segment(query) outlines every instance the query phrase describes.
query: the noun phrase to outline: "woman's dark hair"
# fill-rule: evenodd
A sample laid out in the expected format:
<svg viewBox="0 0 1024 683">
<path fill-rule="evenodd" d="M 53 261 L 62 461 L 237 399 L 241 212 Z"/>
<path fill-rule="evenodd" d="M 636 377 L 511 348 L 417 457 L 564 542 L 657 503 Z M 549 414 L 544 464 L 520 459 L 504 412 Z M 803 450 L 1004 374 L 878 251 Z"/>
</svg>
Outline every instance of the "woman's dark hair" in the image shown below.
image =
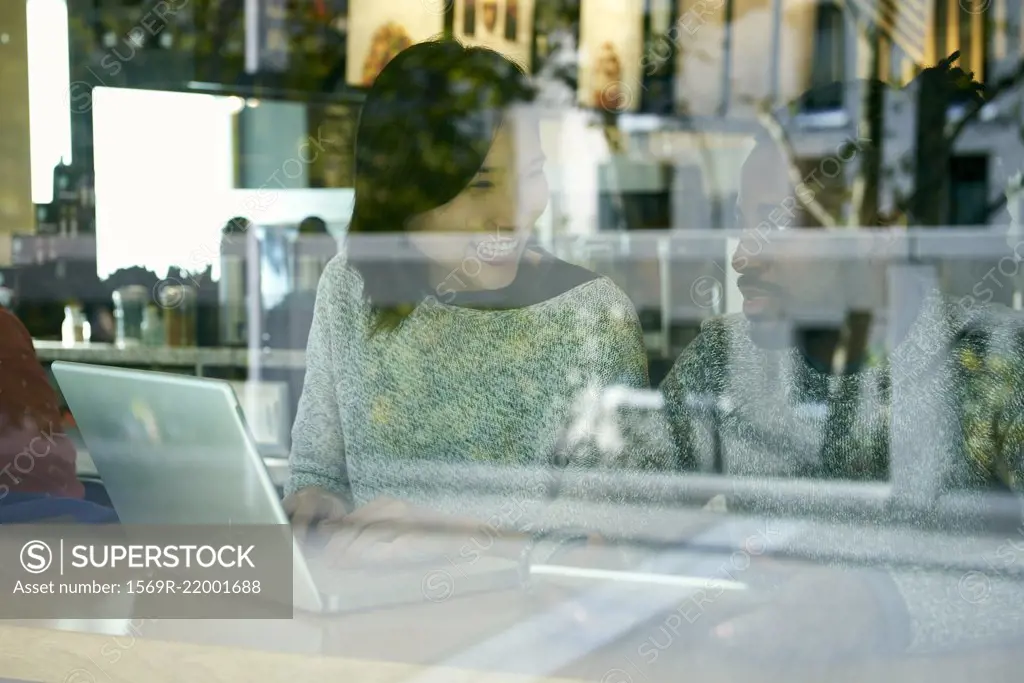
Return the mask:
<svg viewBox="0 0 1024 683">
<path fill-rule="evenodd" d="M 415 44 L 396 55 L 380 73 L 367 93 L 360 115 L 355 144 L 355 201 L 349 234 L 383 234 L 409 231 L 412 218 L 450 202 L 468 186 L 483 164 L 508 106 L 531 101 L 535 92 L 522 68 L 499 53 L 482 47 L 469 47 L 448 39 Z M 376 315 L 375 331 L 397 328 L 429 291 L 426 263 L 397 261 L 360 263 L 350 250 L 351 265 L 358 270 L 364 282 L 364 293 Z"/>
</svg>

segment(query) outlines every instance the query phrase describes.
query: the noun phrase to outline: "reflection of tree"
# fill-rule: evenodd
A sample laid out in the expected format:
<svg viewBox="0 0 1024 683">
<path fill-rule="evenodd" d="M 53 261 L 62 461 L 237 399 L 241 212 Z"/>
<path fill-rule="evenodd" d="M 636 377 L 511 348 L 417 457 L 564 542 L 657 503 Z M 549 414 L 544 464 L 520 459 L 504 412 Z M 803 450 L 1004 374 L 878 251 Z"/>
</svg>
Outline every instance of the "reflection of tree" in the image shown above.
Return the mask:
<svg viewBox="0 0 1024 683">
<path fill-rule="evenodd" d="M 1024 81 L 1024 58 L 1006 74 L 989 85 L 982 86 L 973 82 L 973 74 L 951 66 L 960 55 L 958 51 L 933 70 L 927 70 L 922 74 L 917 116 L 932 118 L 934 111 L 946 112 L 957 96 L 966 91 L 969 95 L 963 115 L 951 126 L 947 126 L 945 120 L 928 126 L 919 125 L 916 179 L 914 191 L 901 208 L 910 211 L 922 225 L 941 225 L 947 222 L 945 212 L 949 204 L 948 163 L 953 147 L 967 128 L 978 120 L 984 107 L 1018 88 Z M 998 200 L 979 209 L 977 224 L 986 224 L 1005 207 L 1007 198 L 1004 192 Z M 1024 129 L 1019 129 L 1020 139 L 1024 142 Z M 939 166 L 943 159 L 948 161 L 945 165 Z"/>
<path fill-rule="evenodd" d="M 244 72 L 245 22 L 244 18 L 245 0 L 193 0 L 190 6 L 193 20 L 193 30 L 184 37 L 181 48 L 192 53 L 195 61 L 195 78 L 200 81 L 216 83 L 236 82 Z"/>
<path fill-rule="evenodd" d="M 899 93 L 872 77 L 861 84 L 862 102 L 858 124 L 858 138 L 868 140 L 870 144 L 856 144 L 858 171 L 852 181 L 850 227 L 913 225 L 937 227 L 949 223 L 950 189 L 950 161 L 955 145 L 969 125 L 977 120 L 983 108 L 1024 83 L 1024 58 L 1004 76 L 987 86 L 974 82 L 974 75 L 954 65 L 961 55 L 958 50 L 934 66 L 923 69 L 905 92 L 916 92 L 916 134 L 913 163 L 900 160 L 898 169 L 883 167 L 885 95 Z M 843 366 L 847 357 L 859 357 L 864 354 L 872 316 L 869 311 L 851 311 L 835 353 L 835 364 Z M 789 175 L 797 187 L 803 180 L 797 157 L 783 125 L 766 103 L 762 103 L 760 116 L 769 132 L 790 161 Z M 912 171 L 911 191 L 905 197 L 896 192 L 893 212 L 885 213 L 880 206 L 881 181 L 909 167 Z M 834 226 L 842 223 L 811 193 L 797 193 L 797 198 L 822 226 Z M 880 30 L 870 22 L 860 21 L 859 25 L 870 47 L 869 63 L 872 75 L 879 73 Z M 975 224 L 986 225 L 1005 208 L 1007 196 L 1004 191 L 996 202 L 980 207 Z M 946 124 L 951 105 L 965 101 L 964 114 L 950 126 Z M 1020 136 L 1024 142 L 1023 127 Z"/>
<path fill-rule="evenodd" d="M 343 49 L 331 15 L 321 11 L 316 3 L 288 1 L 286 5 L 284 27 L 288 53 L 286 70 L 281 74 L 268 74 L 267 78 L 274 85 L 291 91 L 318 92 L 322 90 Z M 193 0 L 190 4 L 193 13 L 195 28 L 185 47 L 194 53 L 197 80 L 218 83 L 237 83 L 246 81 L 244 49 L 245 43 L 245 0 Z"/>
<path fill-rule="evenodd" d="M 886 90 L 893 94 L 898 93 L 877 79 L 868 79 L 863 83 L 864 97 L 859 125 L 860 137 L 872 141 L 872 145 L 858 145 L 859 174 L 853 180 L 853 226 L 906 225 L 937 226 L 947 223 L 946 208 L 949 204 L 949 159 L 958 140 L 969 125 L 977 120 L 983 108 L 1024 81 L 1024 60 L 1008 75 L 988 87 L 973 81 L 973 74 L 953 66 L 961 53 L 955 52 L 935 66 L 924 69 L 904 93 L 917 86 L 916 121 L 917 136 L 914 156 L 912 190 L 907 196 L 898 197 L 892 213 L 883 216 L 879 203 L 879 187 L 882 179 L 904 169 L 907 160 L 900 160 L 898 169 L 883 167 L 882 146 L 885 109 L 883 96 Z M 760 116 L 769 132 L 792 162 L 791 177 L 803 178 L 796 164 L 797 156 L 782 121 L 769 107 L 769 103 L 762 103 Z M 822 225 L 834 226 L 842 223 L 811 197 L 798 198 Z M 977 224 L 986 224 L 1006 206 L 1006 196 L 981 210 Z M 946 125 L 947 113 L 952 105 L 966 95 L 967 103 L 963 115 L 951 125 Z"/>
<path fill-rule="evenodd" d="M 288 89 L 310 92 L 319 92 L 325 89 L 325 85 L 338 61 L 344 62 L 344 43 L 334 24 L 334 17 L 326 12 L 321 12 L 315 4 L 306 1 L 290 0 L 289 5 L 289 64 L 286 83 Z"/>
</svg>

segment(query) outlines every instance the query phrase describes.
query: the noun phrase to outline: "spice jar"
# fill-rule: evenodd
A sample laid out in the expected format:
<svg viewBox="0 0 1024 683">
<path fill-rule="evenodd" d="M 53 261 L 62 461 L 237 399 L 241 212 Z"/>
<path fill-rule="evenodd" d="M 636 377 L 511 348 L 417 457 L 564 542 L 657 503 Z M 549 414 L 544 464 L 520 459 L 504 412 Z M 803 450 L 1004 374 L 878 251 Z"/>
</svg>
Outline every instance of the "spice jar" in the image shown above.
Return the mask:
<svg viewBox="0 0 1024 683">
<path fill-rule="evenodd" d="M 165 344 L 170 347 L 191 347 L 196 345 L 196 323 L 197 319 L 196 298 L 196 291 L 191 285 L 177 283 L 167 285 L 161 288 L 158 299 L 163 311 L 163 323 L 165 334 Z"/>
</svg>

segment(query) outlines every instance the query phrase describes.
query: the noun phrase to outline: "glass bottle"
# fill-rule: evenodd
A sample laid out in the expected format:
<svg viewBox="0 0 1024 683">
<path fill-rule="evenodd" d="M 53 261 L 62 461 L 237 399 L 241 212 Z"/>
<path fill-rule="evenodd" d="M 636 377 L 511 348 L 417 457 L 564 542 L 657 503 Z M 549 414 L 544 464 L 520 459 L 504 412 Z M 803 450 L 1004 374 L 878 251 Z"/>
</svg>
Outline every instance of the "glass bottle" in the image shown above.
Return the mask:
<svg viewBox="0 0 1024 683">
<path fill-rule="evenodd" d="M 68 347 L 73 346 L 76 344 L 89 342 L 91 338 L 91 327 L 82 309 L 81 305 L 75 302 L 70 302 L 64 307 L 65 315 L 61 330 L 62 345 Z"/>
<path fill-rule="evenodd" d="M 142 338 L 143 344 L 150 346 L 163 346 L 165 342 L 163 326 L 158 307 L 154 304 L 149 304 L 145 309 L 141 326 Z"/>
<path fill-rule="evenodd" d="M 145 314 L 146 304 L 149 297 L 149 291 L 145 286 L 134 285 L 120 288 L 113 292 L 114 314 L 116 325 L 116 344 L 120 347 L 138 344 L 142 342 L 142 325 Z"/>
</svg>

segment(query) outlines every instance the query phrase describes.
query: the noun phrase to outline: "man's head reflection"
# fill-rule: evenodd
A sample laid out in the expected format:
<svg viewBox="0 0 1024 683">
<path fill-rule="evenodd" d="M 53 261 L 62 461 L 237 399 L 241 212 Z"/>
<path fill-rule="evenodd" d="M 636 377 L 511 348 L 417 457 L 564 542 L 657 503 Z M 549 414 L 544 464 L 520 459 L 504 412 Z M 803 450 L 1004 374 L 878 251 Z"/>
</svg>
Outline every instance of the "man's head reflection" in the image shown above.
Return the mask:
<svg viewBox="0 0 1024 683">
<path fill-rule="evenodd" d="M 865 286 L 868 262 L 839 261 L 801 252 L 800 246 L 784 239 L 794 231 L 813 229 L 818 225 L 800 200 L 814 194 L 819 202 L 829 203 L 826 198 L 834 189 L 823 182 L 794 186 L 790 179 L 790 162 L 775 142 L 763 137 L 749 155 L 742 168 L 736 212 L 738 227 L 744 232 L 731 258 L 731 266 L 738 275 L 737 285 L 743 297 L 743 313 L 751 323 L 751 337 L 760 347 L 775 348 L 800 343 L 800 335 L 839 328 L 847 311 L 847 288 Z"/>
<path fill-rule="evenodd" d="M 425 269 L 403 262 L 400 273 L 354 263 L 363 273 L 370 299 L 382 304 L 410 294 L 401 283 L 433 293 L 437 279 L 456 269 L 459 276 L 446 286 L 493 290 L 507 285 L 514 279 L 530 233 L 548 204 L 548 186 L 543 172 L 544 158 L 537 124 L 509 114 L 514 106 L 532 101 L 535 92 L 521 68 L 494 51 L 448 41 L 420 43 L 401 52 L 382 71 L 368 92 L 357 132 L 355 203 L 350 233 L 405 233 L 427 262 Z M 446 239 L 436 240 L 437 233 L 446 233 Z M 460 268 L 470 258 L 472 267 Z"/>
</svg>

